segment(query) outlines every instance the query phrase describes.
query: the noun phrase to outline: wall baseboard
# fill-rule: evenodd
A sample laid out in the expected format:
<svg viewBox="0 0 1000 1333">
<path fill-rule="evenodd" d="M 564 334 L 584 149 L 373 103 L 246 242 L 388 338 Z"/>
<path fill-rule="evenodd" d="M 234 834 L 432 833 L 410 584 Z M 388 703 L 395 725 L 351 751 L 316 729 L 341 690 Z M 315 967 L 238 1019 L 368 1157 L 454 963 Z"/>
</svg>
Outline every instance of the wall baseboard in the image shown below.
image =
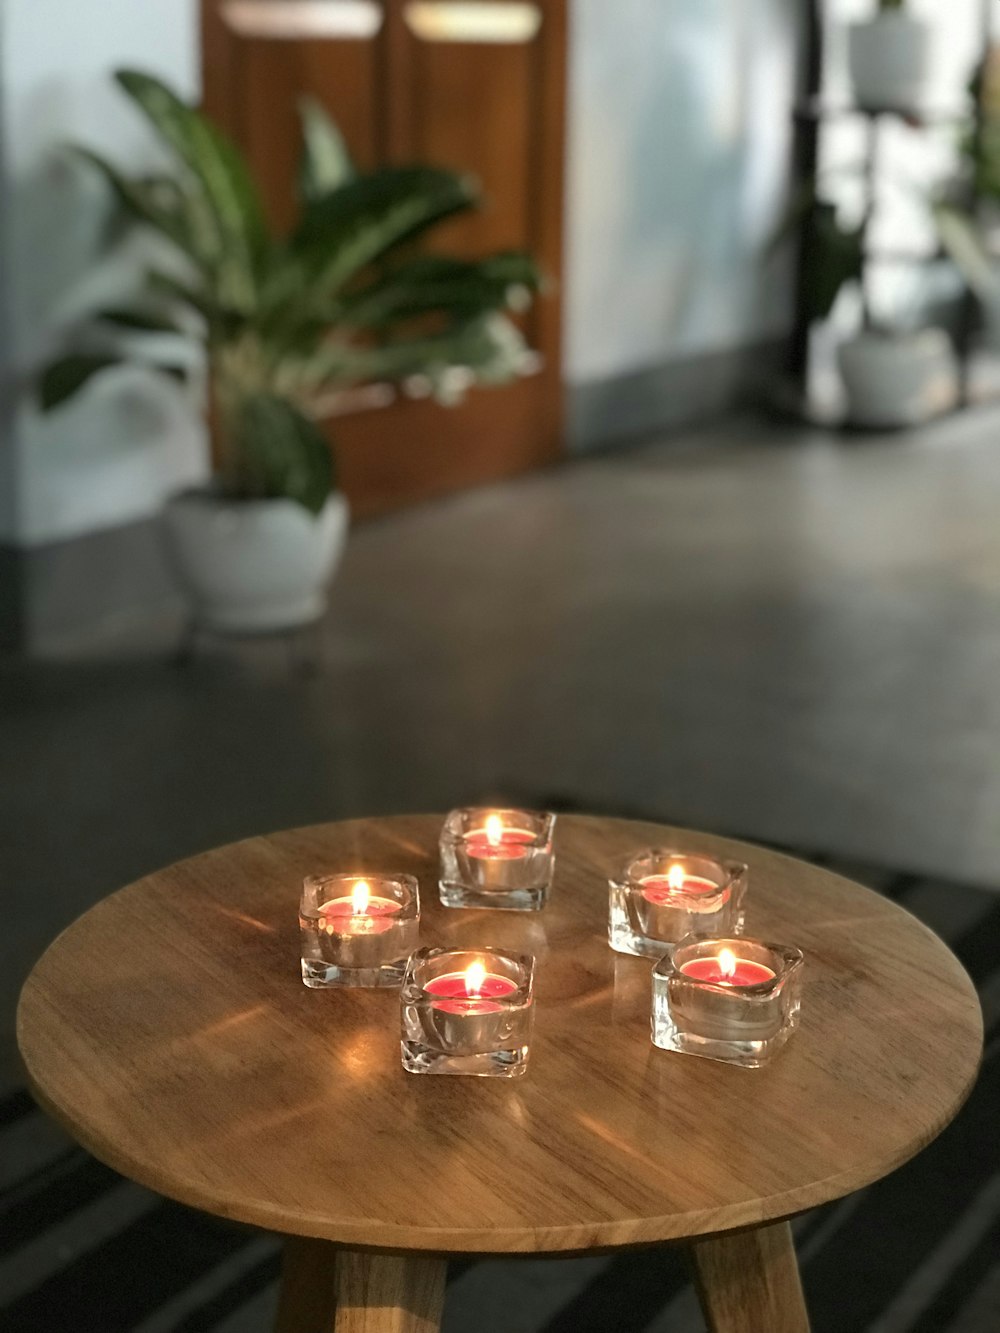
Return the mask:
<svg viewBox="0 0 1000 1333">
<path fill-rule="evenodd" d="M 769 379 L 782 373 L 787 356 L 787 339 L 775 339 L 735 348 L 701 354 L 605 379 L 571 384 L 568 389 L 568 437 L 570 453 L 577 454 L 701 422 L 763 398 L 762 387 Z"/>
</svg>

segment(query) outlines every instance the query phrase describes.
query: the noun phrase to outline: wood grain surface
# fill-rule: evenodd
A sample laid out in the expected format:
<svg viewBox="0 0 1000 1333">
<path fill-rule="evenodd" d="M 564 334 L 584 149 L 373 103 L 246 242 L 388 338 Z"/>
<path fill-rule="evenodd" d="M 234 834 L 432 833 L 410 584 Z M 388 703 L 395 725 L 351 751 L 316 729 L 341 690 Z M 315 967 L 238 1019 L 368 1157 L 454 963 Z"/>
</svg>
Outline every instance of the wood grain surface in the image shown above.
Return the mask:
<svg viewBox="0 0 1000 1333">
<path fill-rule="evenodd" d="M 744 1231 L 696 1240 L 688 1245 L 688 1255 L 703 1313 L 710 1333 L 809 1333 L 809 1325 L 790 1227 L 786 1221 Z"/>
<path fill-rule="evenodd" d="M 935 1137 L 956 1112 L 974 1082 L 982 1041 L 981 1012 L 970 980 L 943 943 L 902 909 L 850 881 L 765 849 L 656 825 L 587 817 L 561 817 L 556 830 L 557 871 L 549 907 L 537 914 L 444 911 L 436 897 L 438 815 L 328 824 L 245 841 L 178 863 L 105 899 L 59 936 L 24 985 L 19 1012 L 19 1041 L 32 1086 L 43 1105 L 102 1161 L 158 1192 L 213 1213 L 286 1233 L 324 1238 L 353 1246 L 459 1252 L 572 1251 L 702 1236 L 780 1219 L 848 1193 L 890 1172 Z M 308 991 L 300 981 L 297 906 L 301 877 L 308 872 L 398 870 L 418 875 L 423 893 L 423 942 L 464 947 L 494 943 L 535 953 L 537 1010 L 529 1073 L 517 1081 L 406 1075 L 399 1065 L 398 999 L 394 991 Z M 606 940 L 607 878 L 631 852 L 654 843 L 734 856 L 750 864 L 747 932 L 801 946 L 806 952 L 801 1029 L 773 1063 L 759 1071 L 656 1050 L 649 1039 L 650 962 L 611 953 Z"/>
<path fill-rule="evenodd" d="M 285 1242 L 276 1333 L 437 1333 L 444 1302 L 447 1260 L 420 1254 L 391 1254 L 344 1249 L 314 1238 L 290 1237 Z"/>
</svg>

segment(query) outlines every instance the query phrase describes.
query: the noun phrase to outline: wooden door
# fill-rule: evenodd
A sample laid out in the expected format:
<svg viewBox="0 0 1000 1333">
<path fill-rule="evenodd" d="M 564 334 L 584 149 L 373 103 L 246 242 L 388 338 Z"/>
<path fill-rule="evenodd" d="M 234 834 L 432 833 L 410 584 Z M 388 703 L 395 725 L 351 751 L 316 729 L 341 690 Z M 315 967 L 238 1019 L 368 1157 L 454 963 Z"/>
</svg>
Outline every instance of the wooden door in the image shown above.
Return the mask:
<svg viewBox="0 0 1000 1333">
<path fill-rule="evenodd" d="M 473 171 L 482 181 L 487 201 L 481 212 L 444 224 L 433 246 L 469 256 L 505 248 L 526 248 L 540 261 L 553 284 L 526 318 L 525 329 L 541 360 L 538 372 L 503 388 L 475 389 L 459 408 L 399 398 L 380 385 L 352 400 L 359 405 L 330 423 L 343 485 L 357 514 L 374 513 L 551 462 L 561 451 L 562 413 L 559 280 L 561 269 L 565 62 L 565 0 L 475 0 L 202 0 L 205 108 L 246 150 L 275 223 L 285 226 L 294 212 L 294 181 L 298 158 L 297 99 L 306 92 L 323 102 L 339 123 L 359 164 L 420 161 Z"/>
</svg>

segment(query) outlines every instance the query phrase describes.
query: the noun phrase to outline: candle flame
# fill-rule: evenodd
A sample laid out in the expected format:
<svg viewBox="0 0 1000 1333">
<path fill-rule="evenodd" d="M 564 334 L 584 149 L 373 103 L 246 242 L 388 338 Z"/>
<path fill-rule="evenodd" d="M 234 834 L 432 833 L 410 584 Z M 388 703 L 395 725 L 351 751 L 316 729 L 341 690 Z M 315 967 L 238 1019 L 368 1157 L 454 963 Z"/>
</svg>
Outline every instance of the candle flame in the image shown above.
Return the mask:
<svg viewBox="0 0 1000 1333">
<path fill-rule="evenodd" d="M 466 992 L 471 995 L 476 995 L 481 993 L 486 974 L 485 966 L 480 962 L 473 962 L 466 971 L 464 980 Z"/>
<path fill-rule="evenodd" d="M 494 847 L 500 846 L 502 842 L 503 825 L 501 817 L 494 814 L 487 817 L 485 823 L 485 831 L 487 840 L 490 845 Z"/>
<path fill-rule="evenodd" d="M 354 915 L 366 915 L 371 895 L 371 890 L 366 880 L 359 880 L 354 887 L 352 893 L 352 911 Z"/>
<path fill-rule="evenodd" d="M 718 959 L 719 969 L 722 976 L 728 978 L 735 975 L 737 963 L 736 957 L 733 951 L 727 947 L 723 947 L 719 952 Z"/>
<path fill-rule="evenodd" d="M 666 879 L 669 888 L 674 891 L 680 890 L 684 888 L 686 876 L 683 868 L 680 864 L 676 863 L 669 868 Z"/>
</svg>

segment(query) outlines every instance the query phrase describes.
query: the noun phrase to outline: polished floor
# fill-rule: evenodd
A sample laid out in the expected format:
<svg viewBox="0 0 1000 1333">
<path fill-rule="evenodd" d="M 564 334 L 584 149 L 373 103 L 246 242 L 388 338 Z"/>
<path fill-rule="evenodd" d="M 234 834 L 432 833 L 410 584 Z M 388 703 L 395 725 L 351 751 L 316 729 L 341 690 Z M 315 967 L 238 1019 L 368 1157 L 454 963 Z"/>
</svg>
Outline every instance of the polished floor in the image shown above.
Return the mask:
<svg viewBox="0 0 1000 1333">
<path fill-rule="evenodd" d="M 167 659 L 177 623 L 123 625 L 115 637 L 76 643 L 44 662 L 1 664 L 0 825 L 5 885 L 0 961 L 3 1052 L 10 1058 L 14 996 L 31 961 L 60 927 L 102 894 L 156 866 L 207 846 L 263 830 L 358 813 L 439 809 L 487 795 L 559 799 L 597 810 L 633 809 L 678 822 L 798 845 L 954 880 L 1000 885 L 1000 416 L 976 412 L 917 433 L 865 440 L 737 422 L 669 441 L 596 457 L 361 526 L 353 536 L 325 624 L 323 669 L 310 677 L 294 670 L 282 644 L 207 644 L 184 669 Z"/>
</svg>

